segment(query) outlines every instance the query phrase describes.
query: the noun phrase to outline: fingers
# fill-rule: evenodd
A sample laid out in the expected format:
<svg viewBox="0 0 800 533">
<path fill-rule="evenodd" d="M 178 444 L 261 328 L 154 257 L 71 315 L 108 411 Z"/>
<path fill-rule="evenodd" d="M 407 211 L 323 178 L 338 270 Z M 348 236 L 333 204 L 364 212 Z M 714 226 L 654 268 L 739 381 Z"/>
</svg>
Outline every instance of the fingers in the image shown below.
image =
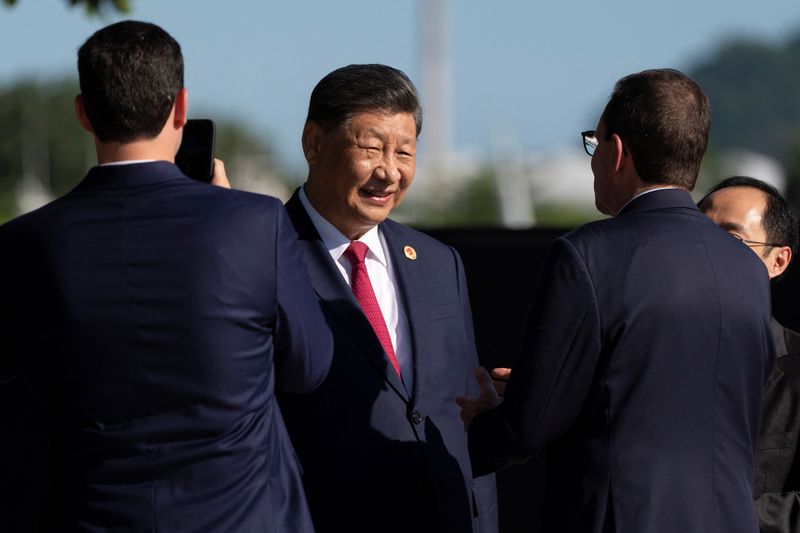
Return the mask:
<svg viewBox="0 0 800 533">
<path fill-rule="evenodd" d="M 494 389 L 491 377 L 488 371 L 483 367 L 481 366 L 475 369 L 475 376 L 481 391 L 481 396 L 483 396 L 485 391 L 488 392 L 489 389 Z"/>
<path fill-rule="evenodd" d="M 230 189 L 231 187 L 225 171 L 224 164 L 222 160 L 214 158 L 214 162 L 213 173 L 212 175 L 211 184 L 221 187 Z"/>
<path fill-rule="evenodd" d="M 477 407 L 479 400 L 479 398 L 471 396 L 458 396 L 455 400 L 456 404 L 461 407 L 460 418 L 462 419 L 464 426 L 464 430 L 467 431 L 472 420 L 479 412 Z"/>
<path fill-rule="evenodd" d="M 511 374 L 511 368 L 496 368 L 492 370 L 491 375 L 493 379 L 493 383 L 498 395 L 502 397 L 505 394 L 506 384 Z"/>
<path fill-rule="evenodd" d="M 465 395 L 456 397 L 455 401 L 461 409 L 460 417 L 464 423 L 465 430 L 467 430 L 474 417 L 481 412 L 488 410 L 500 404 L 501 400 L 497 392 L 493 381 L 488 371 L 482 367 L 475 368 L 475 376 L 480 388 L 480 395 L 477 397 Z"/>
<path fill-rule="evenodd" d="M 506 380 L 506 381 L 510 378 L 512 370 L 511 368 L 494 368 L 491 373 L 492 377 L 496 380 Z"/>
</svg>

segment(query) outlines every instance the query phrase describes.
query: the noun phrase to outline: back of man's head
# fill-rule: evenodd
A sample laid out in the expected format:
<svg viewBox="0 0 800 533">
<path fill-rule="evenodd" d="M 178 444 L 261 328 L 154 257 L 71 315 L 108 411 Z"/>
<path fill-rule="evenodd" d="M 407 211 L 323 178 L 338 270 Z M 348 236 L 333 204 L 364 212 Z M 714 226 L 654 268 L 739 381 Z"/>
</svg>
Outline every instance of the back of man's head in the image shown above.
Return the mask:
<svg viewBox="0 0 800 533">
<path fill-rule="evenodd" d="M 726 179 L 719 183 L 710 190 L 698 204 L 702 211 L 705 202 L 711 195 L 720 190 L 733 187 L 749 187 L 762 191 L 766 198 L 766 204 L 763 215 L 762 222 L 767 242 L 782 246 L 787 246 L 791 248 L 793 257 L 797 254 L 799 237 L 798 232 L 798 219 L 796 211 L 792 206 L 780 193 L 775 187 L 763 181 L 751 177 L 741 176 L 735 176 Z"/>
<path fill-rule="evenodd" d="M 324 77 L 313 89 L 310 99 L 307 121 L 312 121 L 327 129 L 342 126 L 355 113 L 367 111 L 381 111 L 393 114 L 402 113 L 411 113 L 414 118 L 418 137 L 422 127 L 422 111 L 415 86 L 402 71 L 382 64 L 354 64 L 335 70 Z"/>
<path fill-rule="evenodd" d="M 616 133 L 631 153 L 639 179 L 646 182 L 669 184 L 692 190 L 698 176 L 701 161 L 706 149 L 710 125 L 710 108 L 708 100 L 698 84 L 677 70 L 669 69 L 652 69 L 627 76 L 618 81 L 603 114 L 603 120 L 607 134 Z"/>
<path fill-rule="evenodd" d="M 78 53 L 78 67 L 81 93 L 88 118 L 95 134 L 100 141 L 125 143 L 141 139 L 151 139 L 160 133 L 169 116 L 177 94 L 183 87 L 183 60 L 179 44 L 164 30 L 153 24 L 136 21 L 123 21 L 108 26 L 96 32 L 83 44 Z"/>
</svg>

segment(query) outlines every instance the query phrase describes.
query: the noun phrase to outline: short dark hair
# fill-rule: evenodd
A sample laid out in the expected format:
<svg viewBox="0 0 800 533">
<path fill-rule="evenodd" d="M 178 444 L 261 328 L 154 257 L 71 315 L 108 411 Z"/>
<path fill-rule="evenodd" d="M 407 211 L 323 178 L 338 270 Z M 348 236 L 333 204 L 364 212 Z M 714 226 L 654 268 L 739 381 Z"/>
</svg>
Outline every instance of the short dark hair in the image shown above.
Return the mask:
<svg viewBox="0 0 800 533">
<path fill-rule="evenodd" d="M 169 116 L 177 94 L 183 87 L 184 66 L 180 46 L 168 33 L 154 24 L 136 21 L 122 21 L 108 26 L 96 32 L 82 45 L 78 53 L 78 66 L 80 87 L 87 115 L 96 136 L 102 141 L 129 142 L 139 139 L 153 138 L 161 132 Z"/>
<path fill-rule="evenodd" d="M 714 193 L 722 189 L 733 187 L 749 187 L 757 189 L 765 193 L 767 198 L 766 206 L 762 223 L 766 234 L 766 238 L 768 242 L 791 247 L 793 257 L 797 253 L 798 245 L 798 217 L 795 209 L 780 193 L 775 187 L 763 181 L 751 177 L 741 176 L 733 176 L 720 182 L 709 191 L 697 205 L 700 206 Z"/>
<path fill-rule="evenodd" d="M 603 120 L 607 134 L 617 133 L 631 153 L 639 178 L 645 182 L 670 184 L 692 190 L 696 182 L 702 158 L 706 150 L 710 126 L 710 108 L 708 99 L 698 84 L 679 71 L 672 69 L 651 69 L 627 76 L 617 82 L 603 114 Z"/>
<path fill-rule="evenodd" d="M 416 127 L 416 135 L 419 136 L 422 126 L 422 111 L 416 88 L 404 72 L 382 64 L 353 64 L 338 69 L 328 74 L 319 81 L 311 93 L 307 121 L 315 122 L 324 128 L 334 128 L 344 125 L 354 113 L 365 111 L 383 111 L 391 113 L 412 113 Z"/>
</svg>

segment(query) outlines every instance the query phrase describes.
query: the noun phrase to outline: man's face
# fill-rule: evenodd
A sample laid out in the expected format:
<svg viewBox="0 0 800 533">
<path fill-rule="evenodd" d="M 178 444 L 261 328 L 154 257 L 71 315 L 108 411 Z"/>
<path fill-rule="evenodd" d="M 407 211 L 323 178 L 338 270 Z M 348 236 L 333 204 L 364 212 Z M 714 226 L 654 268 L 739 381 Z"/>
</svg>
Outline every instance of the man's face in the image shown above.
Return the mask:
<svg viewBox="0 0 800 533">
<path fill-rule="evenodd" d="M 413 115 L 409 113 L 388 114 L 380 111 L 365 111 L 354 114 L 344 126 L 327 131 L 314 124 L 307 126 L 304 136 L 308 136 L 315 148 L 310 151 L 306 147 L 310 170 L 307 191 L 316 210 L 350 239 L 356 239 L 388 217 L 393 209 L 400 204 L 414 178 L 416 162 L 416 126 Z"/>
<path fill-rule="evenodd" d="M 743 240 L 758 243 L 765 243 L 769 241 L 763 222 L 763 218 L 767 203 L 766 193 L 753 187 L 743 186 L 734 186 L 721 189 L 713 193 L 702 202 L 700 206 L 701 211 L 720 227 Z M 761 244 L 747 244 L 761 259 L 770 272 L 770 277 L 774 277 L 771 267 L 775 261 L 774 255 L 780 252 L 780 248 L 768 246 Z"/>
</svg>

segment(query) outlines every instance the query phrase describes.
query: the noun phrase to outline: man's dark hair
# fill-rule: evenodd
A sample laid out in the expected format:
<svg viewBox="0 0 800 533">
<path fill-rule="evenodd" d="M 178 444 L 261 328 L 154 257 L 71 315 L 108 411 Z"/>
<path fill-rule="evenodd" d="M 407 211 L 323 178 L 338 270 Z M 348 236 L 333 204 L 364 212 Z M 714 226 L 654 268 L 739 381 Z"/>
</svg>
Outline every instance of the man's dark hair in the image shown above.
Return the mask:
<svg viewBox="0 0 800 533">
<path fill-rule="evenodd" d="M 798 244 L 798 219 L 796 211 L 793 207 L 780 193 L 775 187 L 765 182 L 751 177 L 741 176 L 735 176 L 726 179 L 714 186 L 697 205 L 700 206 L 714 193 L 722 189 L 733 187 L 749 187 L 757 189 L 765 193 L 767 200 L 762 223 L 765 231 L 767 242 L 791 247 L 793 257 L 797 254 Z"/>
<path fill-rule="evenodd" d="M 149 139 L 159 135 L 169 116 L 177 94 L 183 87 L 184 66 L 180 46 L 167 32 L 153 24 L 136 21 L 123 21 L 108 26 L 94 33 L 81 47 L 78 53 L 78 66 L 80 87 L 87 115 L 95 134 L 101 141 L 129 142 L 139 139 Z"/>
<path fill-rule="evenodd" d="M 320 80 L 313 90 L 310 99 L 307 121 L 312 121 L 327 129 L 339 127 L 345 124 L 354 113 L 366 111 L 380 111 L 392 113 L 412 113 L 416 127 L 416 135 L 419 136 L 422 126 L 422 111 L 416 88 L 407 76 L 400 70 L 381 64 L 353 64 L 333 71 Z"/>
<path fill-rule="evenodd" d="M 606 133 L 619 135 L 632 157 L 639 177 L 645 182 L 670 184 L 692 190 L 696 182 L 702 158 L 706 150 L 710 125 L 710 106 L 706 96 L 698 84 L 677 70 L 669 69 L 653 69 L 626 76 L 617 82 L 603 114 Z"/>
</svg>

